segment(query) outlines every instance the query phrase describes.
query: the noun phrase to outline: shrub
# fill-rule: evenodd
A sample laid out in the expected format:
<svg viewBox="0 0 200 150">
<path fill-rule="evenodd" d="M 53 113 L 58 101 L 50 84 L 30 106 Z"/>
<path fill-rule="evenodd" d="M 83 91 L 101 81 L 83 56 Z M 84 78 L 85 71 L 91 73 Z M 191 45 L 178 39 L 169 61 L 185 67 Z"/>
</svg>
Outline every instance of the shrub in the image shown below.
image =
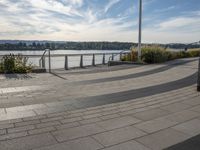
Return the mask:
<svg viewBox="0 0 200 150">
<path fill-rule="evenodd" d="M 2 59 L 0 65 L 0 73 L 26 73 L 31 72 L 32 68 L 32 66 L 30 63 L 28 66 L 28 58 L 21 55 L 17 55 L 12 54 L 8 55 L 5 55 Z"/>
<path fill-rule="evenodd" d="M 15 56 L 12 54 L 8 55 L 5 55 L 3 58 L 3 65 L 5 66 L 3 66 L 5 74 L 6 73 L 14 73 L 15 65 Z"/>
<path fill-rule="evenodd" d="M 148 46 L 143 48 L 142 49 L 142 55 L 141 57 L 142 61 L 146 62 L 147 63 L 159 63 L 167 61 L 171 55 L 170 56 L 170 52 L 166 51 L 164 48 L 157 46 Z"/>
<path fill-rule="evenodd" d="M 200 56 L 200 49 L 198 49 L 186 51 L 175 52 L 167 51 L 165 48 L 154 45 L 155 46 L 147 46 L 142 48 L 142 54 L 141 58 L 143 62 L 148 63 L 161 63 L 167 61 L 181 58 L 198 57 Z M 132 52 L 130 54 L 126 55 L 122 58 L 122 61 L 138 61 L 137 58 L 137 49 L 132 49 Z"/>
</svg>

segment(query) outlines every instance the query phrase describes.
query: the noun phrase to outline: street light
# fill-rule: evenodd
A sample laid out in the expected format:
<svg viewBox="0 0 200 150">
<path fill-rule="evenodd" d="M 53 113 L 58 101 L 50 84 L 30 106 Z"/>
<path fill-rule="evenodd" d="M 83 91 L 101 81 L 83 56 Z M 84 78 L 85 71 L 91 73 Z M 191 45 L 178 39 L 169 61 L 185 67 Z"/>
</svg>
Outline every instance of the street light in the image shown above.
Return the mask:
<svg viewBox="0 0 200 150">
<path fill-rule="evenodd" d="M 142 31 L 142 0 L 139 0 L 139 26 L 138 41 L 138 60 L 141 60 L 141 45 Z"/>
</svg>

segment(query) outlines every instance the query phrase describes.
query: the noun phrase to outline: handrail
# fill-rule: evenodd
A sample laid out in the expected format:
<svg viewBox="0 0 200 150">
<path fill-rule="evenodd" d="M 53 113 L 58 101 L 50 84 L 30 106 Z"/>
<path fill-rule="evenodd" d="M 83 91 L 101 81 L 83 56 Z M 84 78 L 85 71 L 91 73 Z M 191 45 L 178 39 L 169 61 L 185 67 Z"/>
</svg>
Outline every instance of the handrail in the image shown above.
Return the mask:
<svg viewBox="0 0 200 150">
<path fill-rule="evenodd" d="M 116 54 L 109 57 L 109 61 L 112 60 L 110 59 L 114 57 L 122 54 L 126 51 L 127 51 L 129 50 L 124 50 L 119 53 L 116 53 Z M 131 51 L 131 50 L 130 49 L 130 51 Z"/>
<path fill-rule="evenodd" d="M 112 52 L 114 53 L 111 52 L 107 53 L 104 52 L 100 53 L 86 53 L 72 54 L 51 54 L 51 57 L 58 57 L 67 56 L 65 55 L 70 56 L 78 56 L 82 55 L 87 56 L 92 56 L 93 54 L 97 55 L 101 55 L 105 54 L 108 55 L 113 54 L 118 55 L 121 53 L 119 52 Z M 42 56 L 43 55 L 33 55 L 29 54 L 31 55 L 23 54 L 23 56 L 33 57 L 37 57 L 41 58 Z M 0 55 L 0 57 L 3 56 L 5 55 Z M 43 57 L 46 57 L 45 54 Z M 125 49 L 124 51 L 126 51 Z M 128 51 L 127 53 L 129 53 Z"/>
<path fill-rule="evenodd" d="M 41 64 L 41 63 L 45 55 L 48 50 L 49 49 L 45 49 L 40 59 L 39 60 L 40 66 Z"/>
</svg>

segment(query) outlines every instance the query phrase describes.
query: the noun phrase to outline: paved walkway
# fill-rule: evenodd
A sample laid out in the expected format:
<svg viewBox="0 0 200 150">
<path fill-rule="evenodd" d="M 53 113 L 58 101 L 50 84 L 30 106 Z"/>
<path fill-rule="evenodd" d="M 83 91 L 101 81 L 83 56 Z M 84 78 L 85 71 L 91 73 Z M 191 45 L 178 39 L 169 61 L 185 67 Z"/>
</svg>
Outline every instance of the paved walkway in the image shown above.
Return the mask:
<svg viewBox="0 0 200 150">
<path fill-rule="evenodd" d="M 173 61 L 163 64 L 154 65 L 136 66 L 125 65 L 108 68 L 104 66 L 79 70 L 65 71 L 60 70 L 50 74 L 9 75 L 0 77 L 0 150 L 85 150 L 158 150 L 167 148 L 187 140 L 195 136 L 200 134 L 200 94 L 196 91 L 197 69 L 198 61 L 194 57 L 193 59 L 184 59 Z"/>
</svg>

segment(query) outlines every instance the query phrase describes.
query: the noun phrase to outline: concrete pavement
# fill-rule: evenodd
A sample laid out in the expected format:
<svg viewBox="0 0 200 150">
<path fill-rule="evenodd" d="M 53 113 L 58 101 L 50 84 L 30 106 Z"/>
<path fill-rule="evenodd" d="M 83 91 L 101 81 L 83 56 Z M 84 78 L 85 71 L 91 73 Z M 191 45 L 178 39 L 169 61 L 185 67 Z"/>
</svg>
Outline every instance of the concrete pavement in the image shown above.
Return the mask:
<svg viewBox="0 0 200 150">
<path fill-rule="evenodd" d="M 200 95 L 196 90 L 196 83 L 198 59 L 197 58 L 172 61 L 165 64 L 138 66 L 134 66 L 126 65 L 122 67 L 103 68 L 103 72 L 93 69 L 70 71 L 66 73 L 63 71 L 55 72 L 56 76 L 52 74 L 30 74 L 28 79 L 22 75 L 8 78 L 4 76 L 0 76 L 0 92 L 0 150 L 71 150 L 130 150 L 158 150 L 167 148 L 196 136 L 200 134 Z"/>
</svg>

